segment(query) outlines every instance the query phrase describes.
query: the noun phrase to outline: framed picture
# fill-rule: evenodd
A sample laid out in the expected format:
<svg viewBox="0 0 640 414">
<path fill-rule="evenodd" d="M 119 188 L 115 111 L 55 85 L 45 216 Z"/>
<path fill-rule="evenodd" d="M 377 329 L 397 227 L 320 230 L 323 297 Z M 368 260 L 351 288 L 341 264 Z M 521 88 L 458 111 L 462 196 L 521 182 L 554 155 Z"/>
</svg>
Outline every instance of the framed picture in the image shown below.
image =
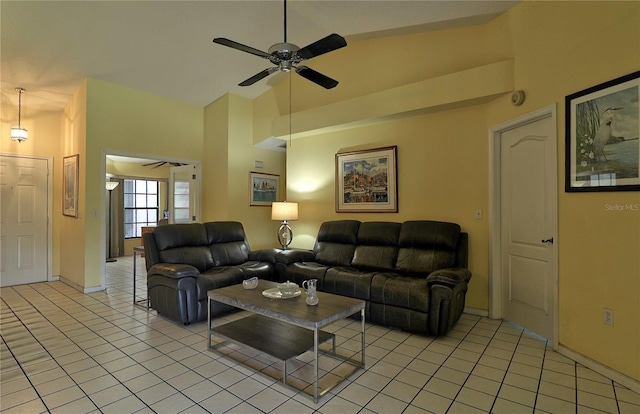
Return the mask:
<svg viewBox="0 0 640 414">
<path fill-rule="evenodd" d="M 640 87 L 640 71 L 630 74 L 567 96 L 565 100 L 566 110 L 566 129 L 565 192 L 612 191 L 640 191 L 640 182 L 639 159 L 640 111 L 638 103 Z"/>
<path fill-rule="evenodd" d="M 279 179 L 279 175 L 253 172 L 250 172 L 250 206 L 271 206 L 272 202 L 277 201 L 280 189 Z"/>
<path fill-rule="evenodd" d="M 397 189 L 397 146 L 336 154 L 336 212 L 398 212 Z"/>
<path fill-rule="evenodd" d="M 79 176 L 79 155 L 68 156 L 63 158 L 63 215 L 74 217 L 78 217 L 78 198 Z"/>
</svg>

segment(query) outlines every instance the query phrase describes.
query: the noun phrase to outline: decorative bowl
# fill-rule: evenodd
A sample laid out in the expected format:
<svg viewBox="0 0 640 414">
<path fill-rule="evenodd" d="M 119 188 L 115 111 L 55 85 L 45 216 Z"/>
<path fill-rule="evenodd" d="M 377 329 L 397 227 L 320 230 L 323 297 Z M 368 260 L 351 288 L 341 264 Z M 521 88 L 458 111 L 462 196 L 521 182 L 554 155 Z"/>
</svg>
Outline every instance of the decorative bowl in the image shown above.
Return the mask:
<svg viewBox="0 0 640 414">
<path fill-rule="evenodd" d="M 254 278 L 247 279 L 242 282 L 244 288 L 247 289 L 253 289 L 257 287 L 258 285 L 258 281 L 259 281 L 257 277 L 252 277 Z"/>
<path fill-rule="evenodd" d="M 277 284 L 277 287 L 280 292 L 283 296 L 292 296 L 296 294 L 299 290 L 299 286 L 297 284 L 293 282 L 288 281 L 286 282 Z"/>
</svg>

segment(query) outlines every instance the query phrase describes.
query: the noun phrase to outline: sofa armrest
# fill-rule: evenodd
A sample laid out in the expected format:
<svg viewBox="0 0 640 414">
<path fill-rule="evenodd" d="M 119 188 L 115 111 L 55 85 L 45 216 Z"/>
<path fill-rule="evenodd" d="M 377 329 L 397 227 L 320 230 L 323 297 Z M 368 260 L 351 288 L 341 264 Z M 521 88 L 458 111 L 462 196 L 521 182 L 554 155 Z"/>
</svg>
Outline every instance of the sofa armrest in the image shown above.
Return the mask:
<svg viewBox="0 0 640 414">
<path fill-rule="evenodd" d="M 464 268 L 446 268 L 437 270 L 431 273 L 427 277 L 427 281 L 429 285 L 436 283 L 441 284 L 447 285 L 452 287 L 461 282 L 468 283 L 471 278 L 471 273 L 468 269 Z"/>
<path fill-rule="evenodd" d="M 439 270 L 431 273 L 427 278 L 430 295 L 429 324 L 429 330 L 432 335 L 438 336 L 445 335 L 456 323 L 464 311 L 465 298 L 468 287 L 468 282 L 471 277 L 471 273 L 468 269 L 462 268 L 450 268 Z"/>
<path fill-rule="evenodd" d="M 149 268 L 147 272 L 148 276 L 155 275 L 159 275 L 164 276 L 175 279 L 179 279 L 187 277 L 198 277 L 200 273 L 196 267 L 190 265 L 184 264 L 161 263 L 157 263 Z"/>
<path fill-rule="evenodd" d="M 272 263 L 276 263 L 276 255 L 279 249 L 273 248 L 266 249 L 260 249 L 253 251 L 249 252 L 249 257 L 248 255 L 249 260 L 254 261 L 262 261 Z"/>
<path fill-rule="evenodd" d="M 313 251 L 309 250 L 297 249 L 291 250 L 279 250 L 276 254 L 276 263 L 280 263 L 286 265 L 293 263 L 300 262 L 308 262 L 315 261 L 315 255 Z"/>
</svg>

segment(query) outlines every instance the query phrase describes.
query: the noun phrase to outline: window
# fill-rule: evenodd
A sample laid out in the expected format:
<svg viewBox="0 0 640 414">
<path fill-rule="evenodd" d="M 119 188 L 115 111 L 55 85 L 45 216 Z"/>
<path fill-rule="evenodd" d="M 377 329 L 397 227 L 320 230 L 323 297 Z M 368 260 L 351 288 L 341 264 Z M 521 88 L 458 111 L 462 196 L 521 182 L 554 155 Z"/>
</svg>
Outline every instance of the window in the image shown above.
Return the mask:
<svg viewBox="0 0 640 414">
<path fill-rule="evenodd" d="M 132 238 L 141 237 L 142 227 L 149 226 L 154 226 L 158 223 L 159 200 L 158 181 L 139 179 L 124 179 L 124 203 L 125 215 L 124 219 L 125 233 L 125 238 Z"/>
</svg>

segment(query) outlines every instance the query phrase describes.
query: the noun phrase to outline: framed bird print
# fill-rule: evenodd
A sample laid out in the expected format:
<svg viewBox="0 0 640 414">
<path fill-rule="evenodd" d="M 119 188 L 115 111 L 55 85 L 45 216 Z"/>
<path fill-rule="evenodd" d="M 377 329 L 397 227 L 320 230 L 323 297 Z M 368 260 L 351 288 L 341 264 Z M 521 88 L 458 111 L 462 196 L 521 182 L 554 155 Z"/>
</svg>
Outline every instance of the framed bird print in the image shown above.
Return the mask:
<svg viewBox="0 0 640 414">
<path fill-rule="evenodd" d="M 640 170 L 639 166 L 640 154 L 639 140 L 640 132 L 640 110 L 639 106 L 640 84 L 640 71 L 638 71 L 570 95 L 565 98 L 566 113 L 565 184 L 565 192 L 612 191 L 640 191 Z"/>
</svg>

